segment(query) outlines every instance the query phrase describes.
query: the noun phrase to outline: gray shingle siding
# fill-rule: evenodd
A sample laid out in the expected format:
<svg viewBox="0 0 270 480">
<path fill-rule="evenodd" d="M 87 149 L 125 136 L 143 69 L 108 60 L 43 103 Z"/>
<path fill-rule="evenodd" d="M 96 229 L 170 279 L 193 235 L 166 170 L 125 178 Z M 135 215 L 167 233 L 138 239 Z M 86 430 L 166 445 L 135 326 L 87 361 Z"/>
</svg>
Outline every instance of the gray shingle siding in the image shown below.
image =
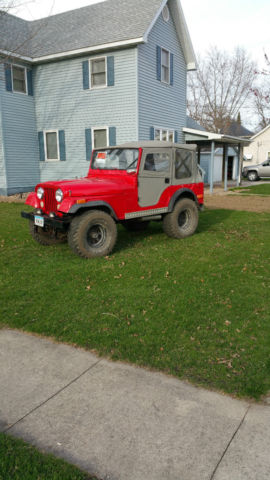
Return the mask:
<svg viewBox="0 0 270 480">
<path fill-rule="evenodd" d="M 5 174 L 6 176 L 6 193 L 11 194 L 17 192 L 29 191 L 39 180 L 39 166 L 37 160 L 37 150 L 36 129 L 34 103 L 34 98 L 28 95 L 19 93 L 7 92 L 5 88 L 4 82 L 0 82 L 2 130 L 3 139 L 2 158 L 2 165 L 0 177 Z M 4 69 L 2 64 L 1 69 Z"/>
<path fill-rule="evenodd" d="M 66 143 L 66 162 L 40 162 L 41 181 L 86 176 L 90 164 L 86 160 L 86 153 L 85 130 L 96 127 L 116 127 L 116 139 L 118 144 L 137 139 L 136 71 L 136 48 L 114 51 L 109 54 L 114 56 L 114 64 L 115 82 L 114 86 L 99 89 L 87 90 L 83 89 L 83 75 L 82 62 L 95 56 L 91 56 L 40 65 L 36 69 L 34 79 L 35 102 L 36 108 L 37 131 L 52 130 L 64 130 Z"/>
<path fill-rule="evenodd" d="M 184 141 L 182 130 L 186 123 L 186 65 L 181 46 L 178 39 L 172 18 L 166 24 L 161 14 L 149 35 L 148 44 L 138 46 L 138 60 L 139 116 L 139 139 L 144 140 L 149 139 L 149 130 L 151 126 L 177 130 L 179 143 Z M 163 47 L 173 53 L 174 57 L 174 77 L 173 86 L 162 83 L 157 79 L 157 46 Z"/>
</svg>

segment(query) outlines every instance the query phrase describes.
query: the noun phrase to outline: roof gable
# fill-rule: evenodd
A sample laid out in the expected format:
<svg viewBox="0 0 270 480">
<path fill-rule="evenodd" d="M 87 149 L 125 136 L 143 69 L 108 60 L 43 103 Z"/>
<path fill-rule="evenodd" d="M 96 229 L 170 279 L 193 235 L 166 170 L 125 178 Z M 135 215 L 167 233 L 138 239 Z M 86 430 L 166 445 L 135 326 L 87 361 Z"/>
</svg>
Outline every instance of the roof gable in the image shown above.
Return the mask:
<svg viewBox="0 0 270 480">
<path fill-rule="evenodd" d="M 270 125 L 269 125 L 263 129 L 259 132 L 253 136 L 252 137 L 251 139 L 252 141 L 259 136 L 264 133 L 269 129 L 270 129 Z"/>
<path fill-rule="evenodd" d="M 18 55 L 29 57 L 28 60 L 36 62 L 55 58 L 81 54 L 93 51 L 147 42 L 148 36 L 155 23 L 167 2 L 167 0 L 107 0 L 102 2 L 30 22 L 21 19 L 8 14 L 0 16 L 0 30 L 3 34 L 0 39 L 0 51 L 13 52 Z M 173 17 L 179 39 L 183 49 L 188 69 L 195 67 L 195 57 L 181 6 L 180 0 L 168 0 L 168 4 Z M 19 36 L 20 42 L 15 41 Z"/>
</svg>

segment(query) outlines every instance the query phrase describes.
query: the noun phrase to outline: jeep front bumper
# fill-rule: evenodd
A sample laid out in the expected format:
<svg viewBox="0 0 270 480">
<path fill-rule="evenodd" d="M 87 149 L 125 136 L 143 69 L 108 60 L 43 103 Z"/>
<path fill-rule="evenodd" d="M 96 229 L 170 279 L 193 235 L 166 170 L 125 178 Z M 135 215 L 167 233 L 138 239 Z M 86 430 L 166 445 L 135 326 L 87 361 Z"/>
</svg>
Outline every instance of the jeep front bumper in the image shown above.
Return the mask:
<svg viewBox="0 0 270 480">
<path fill-rule="evenodd" d="M 67 230 L 72 218 L 72 216 L 59 217 L 52 217 L 48 215 L 31 212 L 29 213 L 22 211 L 21 214 L 22 217 L 32 221 L 38 226 L 45 227 L 51 227 L 55 229 L 56 230 L 62 231 L 66 231 Z"/>
</svg>

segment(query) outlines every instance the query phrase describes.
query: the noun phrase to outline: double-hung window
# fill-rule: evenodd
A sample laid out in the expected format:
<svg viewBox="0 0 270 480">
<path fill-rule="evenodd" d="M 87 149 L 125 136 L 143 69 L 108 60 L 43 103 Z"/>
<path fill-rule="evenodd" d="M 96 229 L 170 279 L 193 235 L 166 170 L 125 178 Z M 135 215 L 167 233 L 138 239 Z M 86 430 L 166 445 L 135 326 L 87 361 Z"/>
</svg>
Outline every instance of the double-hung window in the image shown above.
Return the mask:
<svg viewBox="0 0 270 480">
<path fill-rule="evenodd" d="M 161 51 L 161 81 L 165 83 L 170 83 L 170 52 L 162 48 Z"/>
<path fill-rule="evenodd" d="M 12 65 L 12 71 L 13 87 L 13 91 L 16 92 L 23 93 L 27 93 L 26 78 L 26 68 L 18 66 Z"/>
<path fill-rule="evenodd" d="M 108 128 L 106 127 L 102 128 L 95 128 L 92 130 L 93 140 L 93 148 L 96 149 L 103 148 L 108 146 Z"/>
<path fill-rule="evenodd" d="M 107 74 L 106 57 L 98 57 L 90 60 L 91 83 L 91 88 L 97 88 L 106 87 L 107 85 Z"/>
</svg>

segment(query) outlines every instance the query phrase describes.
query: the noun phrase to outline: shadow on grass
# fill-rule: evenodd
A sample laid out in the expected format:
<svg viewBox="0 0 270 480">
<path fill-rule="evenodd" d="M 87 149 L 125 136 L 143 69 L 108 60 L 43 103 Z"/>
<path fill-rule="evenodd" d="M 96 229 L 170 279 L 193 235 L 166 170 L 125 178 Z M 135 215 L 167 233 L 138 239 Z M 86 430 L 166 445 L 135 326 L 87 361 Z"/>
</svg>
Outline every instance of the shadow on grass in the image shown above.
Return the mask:
<svg viewBox="0 0 270 480">
<path fill-rule="evenodd" d="M 142 248 L 144 242 L 151 237 L 153 244 L 159 242 L 158 237 L 163 234 L 165 240 L 167 237 L 163 230 L 161 221 L 159 222 L 151 222 L 145 231 L 132 232 L 128 231 L 122 226 L 118 226 L 118 239 L 113 252 L 120 252 L 129 249 L 138 247 Z M 209 231 L 214 227 L 227 221 L 234 212 L 230 210 L 207 210 L 199 214 L 199 222 L 196 235 Z"/>
</svg>

